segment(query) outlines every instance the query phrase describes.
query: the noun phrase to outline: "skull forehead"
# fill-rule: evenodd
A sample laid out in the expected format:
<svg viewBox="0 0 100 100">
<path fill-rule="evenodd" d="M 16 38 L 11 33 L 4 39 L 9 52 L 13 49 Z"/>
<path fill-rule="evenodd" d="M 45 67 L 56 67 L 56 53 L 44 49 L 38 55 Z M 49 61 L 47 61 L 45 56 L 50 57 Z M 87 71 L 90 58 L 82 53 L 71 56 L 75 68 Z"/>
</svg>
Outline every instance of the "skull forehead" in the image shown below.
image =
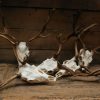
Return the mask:
<svg viewBox="0 0 100 100">
<path fill-rule="evenodd" d="M 88 50 L 87 49 L 84 53 L 84 50 L 80 50 L 80 54 L 82 54 L 80 56 L 84 58 L 85 56 L 85 58 L 88 57 L 92 57 L 93 56 L 93 52 Z"/>
<path fill-rule="evenodd" d="M 29 52 L 29 50 L 26 44 L 26 42 L 20 42 L 18 46 L 17 47 L 18 52 L 21 53 L 21 57 L 23 52 L 24 53 Z M 18 53 L 18 55 L 19 55 L 19 54 Z"/>
<path fill-rule="evenodd" d="M 48 71 L 52 71 L 57 68 L 57 62 L 53 57 L 49 59 L 47 59 L 41 63 L 38 67 L 38 68 L 47 70 Z"/>
<path fill-rule="evenodd" d="M 27 48 L 26 42 L 20 42 L 18 46 L 18 48 L 23 49 Z"/>
<path fill-rule="evenodd" d="M 20 41 L 19 46 L 25 45 L 26 47 L 26 42 L 21 42 Z"/>
</svg>

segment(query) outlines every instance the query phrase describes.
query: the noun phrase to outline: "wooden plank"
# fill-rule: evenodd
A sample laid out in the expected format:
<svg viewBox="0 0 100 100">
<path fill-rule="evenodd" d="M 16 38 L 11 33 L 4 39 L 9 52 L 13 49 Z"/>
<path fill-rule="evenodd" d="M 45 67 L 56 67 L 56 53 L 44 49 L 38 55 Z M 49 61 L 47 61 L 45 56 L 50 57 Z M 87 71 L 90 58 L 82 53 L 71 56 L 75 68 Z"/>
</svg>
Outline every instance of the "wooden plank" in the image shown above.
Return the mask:
<svg viewBox="0 0 100 100">
<path fill-rule="evenodd" d="M 44 84 L 43 83 L 39 84 L 30 84 L 26 82 L 21 80 L 21 78 L 18 78 L 14 80 L 5 86 L 0 92 L 0 99 L 9 100 L 72 100 L 70 99 L 75 100 L 99 100 L 100 96 L 100 86 L 99 82 L 87 82 L 73 81 L 69 80 L 69 77 L 64 77 L 58 80 L 54 83 Z M 17 70 L 16 65 L 14 64 L 0 64 L 0 69 L 1 71 L 1 67 L 4 66 L 0 74 L 0 78 L 1 82 L 3 77 L 3 81 L 5 81 L 15 74 Z M 6 72 L 7 70 L 8 68 L 8 73 L 7 71 L 6 75 L 2 74 L 2 72 Z M 27 94 L 25 94 L 26 88 L 27 90 Z M 99 69 L 99 65 L 97 68 Z"/>
<path fill-rule="evenodd" d="M 99 29 L 100 25 L 99 26 L 100 21 L 100 13 L 98 12 L 82 12 L 79 18 L 78 24 L 81 25 L 82 23 L 85 27 L 86 24 L 86 26 L 92 24 L 92 23 L 96 23 L 99 24 L 95 27 L 91 29 L 94 31 L 100 31 L 100 27 Z"/>
<path fill-rule="evenodd" d="M 14 9 L 10 8 L 8 9 L 4 8 L 2 12 L 3 12 L 5 19 L 5 23 L 8 28 L 17 28 L 24 29 L 28 29 L 32 31 L 34 30 L 35 31 L 39 31 L 42 27 L 46 21 L 48 16 L 48 10 L 37 10 L 33 9 L 19 8 L 12 8 Z M 57 10 L 53 16 L 49 24 L 48 25 L 47 29 L 51 30 L 55 29 L 54 30 L 60 29 L 59 28 L 63 30 L 66 29 L 66 26 L 71 23 L 72 23 L 72 13 L 70 12 L 63 11 L 59 11 Z"/>
<path fill-rule="evenodd" d="M 55 50 L 32 50 L 31 57 L 30 55 L 30 60 L 28 60 L 32 63 L 40 63 L 44 60 L 53 56 L 53 54 L 57 51 Z M 0 63 L 16 63 L 16 59 L 13 53 L 12 49 L 0 49 Z M 73 55 L 71 54 L 74 54 L 74 51 L 70 52 L 72 51 L 70 49 L 67 53 L 67 51 L 62 51 L 62 53 L 60 57 L 60 59 L 61 61 Z"/>
<path fill-rule="evenodd" d="M 56 39 L 57 34 L 53 34 L 52 32 L 51 36 L 49 36 L 46 38 L 40 38 L 35 40 L 31 42 L 30 47 L 32 49 L 37 50 L 35 49 L 44 50 L 50 50 L 54 49 L 53 50 L 58 48 L 58 41 Z M 89 48 L 93 48 L 100 45 L 100 36 L 99 32 L 95 32 L 89 31 L 91 32 L 88 32 L 81 37 L 87 46 Z M 31 35 L 33 34 L 26 34 L 22 33 L 24 34 L 13 33 L 12 35 L 17 38 L 18 41 L 26 41 L 31 37 L 35 35 L 37 34 L 35 34 Z M 72 38 L 72 39 L 67 42 L 67 40 L 64 44 L 63 49 L 67 50 L 68 49 L 73 49 L 75 40 L 75 38 Z M 0 38 L 0 48 L 7 48 L 5 49 L 9 48 L 12 48 L 10 43 L 6 40 L 2 38 Z M 63 34 L 63 38 L 68 36 L 70 34 Z"/>
<path fill-rule="evenodd" d="M 2 28 L 2 19 L 1 12 L 1 8 L 0 10 L 0 31 Z"/>
<path fill-rule="evenodd" d="M 2 6 L 6 6 L 21 7 L 32 7 L 47 8 L 59 8 L 74 9 L 81 9 L 85 10 L 83 9 L 88 10 L 100 10 L 100 1 L 98 0 L 2 0 Z"/>
<path fill-rule="evenodd" d="M 3 12 L 5 19 L 5 24 L 9 29 L 9 33 L 14 36 L 20 41 L 26 41 L 31 37 L 40 31 L 47 18 L 48 14 L 48 10 L 38 10 L 22 8 L 8 8 L 10 9 L 5 8 L 4 10 L 3 8 Z M 53 49 L 57 49 L 57 41 L 52 37 L 55 37 L 57 33 L 63 33 L 65 37 L 66 36 L 70 33 L 72 32 L 72 14 L 75 12 L 63 11 L 59 11 L 57 10 L 54 15 L 50 23 L 49 23 L 47 28 L 45 34 L 49 33 L 52 34 L 50 37 L 43 39 L 39 39 L 34 41 L 31 45 L 31 49 L 48 49 L 46 50 Z M 100 43 L 99 33 L 100 29 L 100 25 L 95 26 L 97 27 L 92 28 L 90 32 L 87 36 L 83 37 L 84 40 L 89 47 L 94 47 L 99 45 Z M 100 23 L 99 17 L 100 19 L 100 13 L 94 13 L 88 12 L 90 13 L 83 12 L 79 19 L 78 24 L 79 25 L 83 24 L 84 27 L 89 25 L 93 23 Z M 11 48 L 10 44 L 5 40 L 1 38 L 0 41 L 0 48 Z M 73 39 L 67 43 L 65 43 L 64 48 L 65 49 L 69 49 L 74 47 L 74 41 Z M 1 21 L 1 17 L 0 19 Z"/>
<path fill-rule="evenodd" d="M 38 64 L 42 63 L 42 61 L 48 58 L 50 58 L 54 55 L 52 54 L 55 54 L 56 50 L 31 50 L 32 52 L 30 57 L 29 62 L 33 64 Z M 13 53 L 12 49 L 0 49 L 0 63 L 17 63 L 16 59 Z M 67 50 L 63 50 L 60 55 L 59 57 L 59 61 L 62 63 L 64 60 L 71 59 L 74 55 L 74 49 L 71 49 Z M 93 62 L 94 63 L 100 64 L 100 62 L 99 55 L 96 55 L 94 56 L 95 58 Z"/>
<path fill-rule="evenodd" d="M 44 9 L 46 10 L 39 10 L 23 8 L 6 8 L 2 9 L 2 10 L 5 20 L 5 24 L 8 28 L 15 29 L 19 29 L 23 31 L 24 33 L 28 33 L 39 32 L 43 25 L 46 21 L 48 14 L 48 10 Z M 47 30 L 50 32 L 62 32 L 66 31 L 66 33 L 71 31 L 72 29 L 72 22 L 73 24 L 72 16 L 75 12 L 64 11 L 62 10 L 57 10 L 53 16 L 51 21 L 50 22 L 47 27 Z M 97 25 L 94 30 L 99 31 L 100 31 L 100 24 L 99 26 L 100 20 L 99 21 L 100 17 L 100 13 L 96 12 L 82 12 L 82 13 L 79 19 L 78 23 L 79 25 L 83 24 L 84 25 L 88 25 L 94 23 L 98 23 L 98 27 Z"/>
</svg>

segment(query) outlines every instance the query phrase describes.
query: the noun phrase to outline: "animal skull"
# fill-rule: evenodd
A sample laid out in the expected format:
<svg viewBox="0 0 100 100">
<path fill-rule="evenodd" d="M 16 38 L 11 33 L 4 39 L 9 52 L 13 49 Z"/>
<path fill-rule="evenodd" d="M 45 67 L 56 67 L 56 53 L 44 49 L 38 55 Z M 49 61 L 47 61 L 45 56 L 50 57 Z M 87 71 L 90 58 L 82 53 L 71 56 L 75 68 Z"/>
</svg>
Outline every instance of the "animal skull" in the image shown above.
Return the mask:
<svg viewBox="0 0 100 100">
<path fill-rule="evenodd" d="M 80 66 L 76 64 L 75 59 L 75 57 L 72 58 L 72 59 L 64 61 L 63 64 L 63 65 L 67 67 L 75 72 L 76 70 L 80 68 Z"/>
<path fill-rule="evenodd" d="M 81 49 L 79 53 L 79 65 L 87 66 L 92 62 L 93 58 L 93 53 L 94 55 L 93 51 L 85 50 L 84 52 L 84 49 Z"/>
<path fill-rule="evenodd" d="M 52 72 L 57 69 L 57 60 L 54 60 L 56 59 L 52 57 L 52 58 L 44 60 L 41 64 L 37 66 L 39 70 L 40 69 L 43 70 L 48 73 L 48 72 Z"/>
<path fill-rule="evenodd" d="M 54 10 L 52 10 L 52 14 L 48 13 L 50 14 L 48 15 L 46 23 L 45 23 L 39 33 L 30 39 L 29 38 L 28 43 L 24 42 L 20 42 L 16 41 L 16 38 L 6 33 L 8 31 L 5 31 L 5 33 L 2 33 L 0 32 L 1 33 L 0 36 L 1 37 L 2 37 L 8 40 L 13 46 L 14 53 L 16 57 L 18 62 L 18 66 L 19 70 L 17 74 L 13 76 L 5 82 L 3 83 L 2 83 L 1 87 L 2 87 L 14 79 L 19 76 L 24 80 L 25 80 L 30 83 L 38 82 L 41 83 L 39 82 L 44 82 L 55 81 L 55 78 L 54 77 L 49 75 L 45 73 L 44 72 L 44 71 L 40 69 L 33 65 L 31 65 L 27 63 L 27 59 L 29 56 L 29 47 L 28 49 L 27 44 L 30 44 L 31 41 L 41 37 L 43 37 L 41 38 L 47 37 L 40 34 L 44 33 L 45 30 L 49 22 L 50 21 L 53 14 Z"/>
<path fill-rule="evenodd" d="M 1 87 L 2 87 L 4 86 L 11 81 L 19 76 L 21 77 L 21 79 L 26 81 L 30 83 L 39 83 L 43 82 L 47 83 L 48 82 L 52 82 L 56 81 L 56 78 L 52 76 L 47 74 L 42 70 L 40 70 L 42 69 L 35 66 L 36 65 L 31 65 L 24 61 L 28 60 L 27 59 L 28 56 L 29 58 L 29 49 L 26 44 L 26 42 L 19 42 L 19 44 L 15 44 L 17 43 L 14 44 L 14 42 L 10 39 L 4 34 L 1 35 L 6 36 L 4 37 L 8 38 L 9 42 L 10 40 L 12 44 L 13 43 L 14 45 L 13 47 L 15 55 L 17 58 L 18 64 L 18 68 L 19 70 L 17 74 L 13 76 L 5 82 L 1 84 L 0 88 Z M 36 38 L 36 35 L 35 38 L 33 38 L 30 40 L 35 39 L 41 34 L 38 34 Z M 25 62 L 24 64 L 22 63 Z"/>
<path fill-rule="evenodd" d="M 80 68 L 82 64 L 84 64 L 82 65 L 87 67 L 90 63 L 91 63 L 93 58 L 92 59 L 93 54 L 92 50 L 91 53 L 89 50 L 85 50 L 85 52 L 82 48 L 80 51 L 79 63 L 78 66 L 75 60 L 75 57 L 72 58 L 72 59 L 64 61 L 63 64 L 64 65 L 75 72 L 76 70 Z M 80 58 L 81 56 L 81 60 Z"/>
<path fill-rule="evenodd" d="M 18 72 L 23 80 L 24 80 L 30 83 L 35 83 L 48 82 L 53 82 L 57 80 L 52 76 L 45 73 L 43 73 L 45 72 L 39 69 L 37 69 L 39 68 L 34 65 L 31 65 L 27 63 L 25 65 L 19 68 L 19 72 Z"/>
<path fill-rule="evenodd" d="M 29 56 L 29 49 L 26 44 L 26 42 L 21 42 L 17 45 L 16 50 L 16 52 L 18 57 L 21 62 L 25 62 L 23 61 L 26 60 Z M 21 63 L 19 61 L 18 62 L 21 66 Z"/>
<path fill-rule="evenodd" d="M 85 66 L 88 67 L 88 66 L 92 61 L 93 57 L 92 59 L 93 53 L 94 52 L 87 50 L 83 51 L 83 49 L 81 49 L 79 55 L 80 53 L 80 57 L 78 58 L 82 57 L 81 58 L 78 63 L 78 66 L 77 64 L 75 60 L 76 60 L 74 56 L 73 58 L 69 60 L 65 60 L 62 65 L 63 65 L 67 68 L 68 68 L 74 72 L 80 68 L 81 68 L 82 63 L 84 67 Z M 62 71 L 62 69 L 60 70 L 56 73 L 56 77 L 58 78 L 62 76 L 66 75 L 66 70 L 63 69 Z"/>
</svg>

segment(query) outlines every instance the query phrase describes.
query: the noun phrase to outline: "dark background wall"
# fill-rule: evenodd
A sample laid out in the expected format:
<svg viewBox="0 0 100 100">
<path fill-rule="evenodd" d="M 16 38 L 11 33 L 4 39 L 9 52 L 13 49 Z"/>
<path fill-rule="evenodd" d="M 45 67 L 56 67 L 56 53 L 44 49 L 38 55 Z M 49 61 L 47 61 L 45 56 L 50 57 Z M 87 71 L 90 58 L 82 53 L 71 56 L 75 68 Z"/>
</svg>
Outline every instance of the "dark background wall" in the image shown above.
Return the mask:
<svg viewBox="0 0 100 100">
<path fill-rule="evenodd" d="M 78 22 L 78 26 L 79 25 L 87 26 L 93 23 L 98 23 L 98 25 L 87 32 L 87 34 L 82 36 L 83 39 L 86 45 L 89 49 L 92 49 L 100 45 L 100 1 L 98 0 L 1 0 L 0 2 L 1 6 L 0 13 L 0 29 L 2 32 L 3 24 L 3 18 L 5 21 L 5 25 L 9 30 L 9 34 L 13 35 L 14 36 L 20 41 L 26 41 L 31 37 L 37 34 L 41 29 L 43 25 L 46 21 L 48 14 L 49 7 L 50 8 L 57 8 L 56 11 L 47 27 L 45 34 L 49 33 L 52 35 L 44 39 L 38 39 L 32 42 L 31 44 L 31 48 L 32 52 L 30 60 L 31 61 L 35 63 L 39 63 L 48 57 L 50 57 L 56 52 L 58 45 L 56 40 L 55 37 L 58 33 L 63 33 L 63 36 L 66 36 L 72 32 L 72 28 L 73 20 L 72 15 L 77 12 L 75 11 L 80 11 L 82 12 Z M 8 41 L 2 38 L 0 38 L 0 62 L 16 62 L 11 46 Z M 61 54 L 60 56 L 60 60 L 62 61 L 71 57 L 74 56 L 74 39 L 69 40 L 71 41 L 65 43 Z M 96 62 L 100 62 L 99 57 L 100 59 L 100 55 L 95 55 L 95 60 Z"/>
</svg>

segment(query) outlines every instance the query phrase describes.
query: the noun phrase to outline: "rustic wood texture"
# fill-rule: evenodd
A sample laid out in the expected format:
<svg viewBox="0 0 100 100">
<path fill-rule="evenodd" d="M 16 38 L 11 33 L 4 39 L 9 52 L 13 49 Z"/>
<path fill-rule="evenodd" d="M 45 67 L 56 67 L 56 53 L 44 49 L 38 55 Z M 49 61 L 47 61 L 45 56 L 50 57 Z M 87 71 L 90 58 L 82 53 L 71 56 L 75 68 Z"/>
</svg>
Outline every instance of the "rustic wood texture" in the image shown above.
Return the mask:
<svg viewBox="0 0 100 100">
<path fill-rule="evenodd" d="M 72 81 L 68 80 L 68 78 L 67 77 L 57 80 L 57 82 L 50 84 L 52 83 L 46 84 L 29 84 L 23 81 L 19 78 L 16 79 L 12 81 L 12 82 L 5 86 L 5 88 L 0 91 L 0 99 L 3 100 L 100 100 L 100 83 L 98 82 L 86 82 Z M 0 64 L 0 79 L 1 81 L 5 81 L 9 78 L 16 73 L 17 68 L 16 68 L 17 66 L 13 64 Z"/>
<path fill-rule="evenodd" d="M 31 37 L 37 34 L 41 29 L 43 25 L 46 21 L 48 15 L 48 11 L 47 9 L 43 9 L 23 8 L 8 8 L 4 7 L 0 10 L 2 10 L 0 17 L 0 28 L 1 30 L 3 26 L 2 23 L 2 17 L 1 15 L 3 15 L 5 20 L 5 24 L 9 31 L 9 33 L 18 39 L 18 41 L 26 41 Z M 40 62 L 49 56 L 50 57 L 58 47 L 58 44 L 56 38 L 55 38 L 58 33 L 62 33 L 64 38 L 66 36 L 68 36 L 71 32 L 72 34 L 72 25 L 73 21 L 72 16 L 75 11 L 57 10 L 53 16 L 52 19 L 48 25 L 46 30 L 44 34 L 52 34 L 46 38 L 38 39 L 32 42 L 30 46 L 30 49 L 32 49 L 35 55 L 31 60 L 32 61 L 38 63 Z M 98 23 L 98 25 L 86 33 L 86 35 L 83 35 L 82 38 L 84 41 L 87 47 L 91 49 L 95 48 L 95 47 L 100 45 L 100 33 L 99 35 L 100 29 L 100 13 L 98 12 L 83 12 L 80 17 L 79 22 L 78 20 L 78 25 L 82 25 L 85 27 L 93 23 Z M 1 56 L 0 61 L 3 62 L 15 62 L 16 60 L 13 54 L 10 43 L 6 40 L 0 37 L 0 54 Z M 69 53 L 74 52 L 74 38 L 73 38 L 67 42 L 68 41 L 66 41 L 63 47 L 63 55 L 62 53 L 60 57 L 61 62 L 63 59 L 70 57 L 67 54 L 65 57 L 64 53 L 68 54 Z M 71 53 L 73 54 L 74 57 L 74 53 Z M 10 57 L 8 55 L 9 53 Z M 35 49 L 35 53 L 34 51 Z M 67 51 L 68 53 L 66 53 Z M 45 52 L 45 56 L 44 54 Z"/>
<path fill-rule="evenodd" d="M 32 7 L 47 8 L 54 8 L 52 7 L 56 8 L 60 8 L 73 9 L 77 9 L 81 10 L 79 9 L 84 10 L 100 10 L 100 1 L 98 0 L 1 0 L 2 6 L 17 7 Z"/>
<path fill-rule="evenodd" d="M 50 58 L 55 54 L 56 50 L 31 50 L 31 55 L 29 61 L 30 62 L 36 64 L 34 63 L 38 64 L 42 63 L 42 61 L 48 58 Z M 0 63 L 4 62 L 7 63 L 11 62 L 14 63 L 12 62 L 16 63 L 17 61 L 16 60 L 12 49 L 0 49 L 0 53 L 1 57 L 0 59 Z M 74 52 L 75 51 L 62 51 L 61 54 L 61 56 L 59 56 L 60 63 L 61 62 L 64 60 L 69 58 L 73 56 Z"/>
</svg>

